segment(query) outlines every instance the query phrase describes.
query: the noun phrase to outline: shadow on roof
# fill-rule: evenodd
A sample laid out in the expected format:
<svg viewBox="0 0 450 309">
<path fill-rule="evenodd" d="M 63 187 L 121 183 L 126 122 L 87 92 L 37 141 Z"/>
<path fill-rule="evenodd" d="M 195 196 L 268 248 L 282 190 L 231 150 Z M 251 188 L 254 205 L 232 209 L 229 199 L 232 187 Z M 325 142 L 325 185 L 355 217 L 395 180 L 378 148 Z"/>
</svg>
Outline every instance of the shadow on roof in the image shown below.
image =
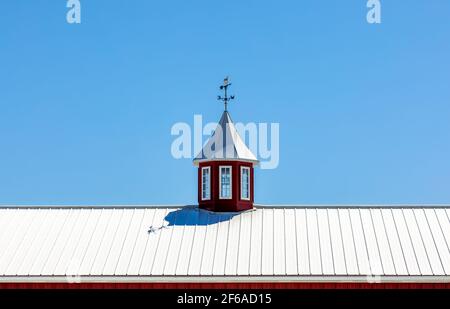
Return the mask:
<svg viewBox="0 0 450 309">
<path fill-rule="evenodd" d="M 235 216 L 239 213 L 216 213 L 203 210 L 199 209 L 196 207 L 186 207 L 181 209 L 171 212 L 164 218 L 169 224 L 165 226 L 203 226 L 216 224 L 222 222 L 231 220 Z"/>
</svg>

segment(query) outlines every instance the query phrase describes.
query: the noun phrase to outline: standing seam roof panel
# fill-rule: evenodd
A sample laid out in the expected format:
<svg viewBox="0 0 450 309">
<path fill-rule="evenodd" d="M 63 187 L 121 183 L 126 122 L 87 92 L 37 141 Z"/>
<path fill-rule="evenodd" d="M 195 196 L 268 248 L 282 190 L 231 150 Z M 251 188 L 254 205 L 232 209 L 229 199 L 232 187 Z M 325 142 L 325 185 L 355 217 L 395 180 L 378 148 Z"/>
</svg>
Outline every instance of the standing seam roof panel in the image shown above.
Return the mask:
<svg viewBox="0 0 450 309">
<path fill-rule="evenodd" d="M 174 228 L 171 228 L 165 223 L 163 228 L 159 231 L 160 235 L 154 256 L 154 258 L 150 272 L 152 276 L 159 276 L 163 275 L 164 271 L 165 264 L 167 260 L 167 256 L 171 242 L 173 232 Z M 175 210 L 168 212 L 168 216 L 172 214 L 175 215 L 175 219 L 176 221 L 177 211 Z"/>
<path fill-rule="evenodd" d="M 286 242 L 285 235 L 285 210 L 283 209 L 279 211 L 274 211 L 273 216 L 274 224 L 273 222 L 274 233 L 273 238 L 274 262 L 273 273 L 276 275 L 286 275 L 286 253 L 285 240 Z"/>
<path fill-rule="evenodd" d="M 306 211 L 306 224 L 308 231 L 307 235 L 308 239 L 308 250 L 309 254 L 310 270 L 312 275 L 323 275 L 322 267 L 321 246 L 320 242 L 318 225 L 317 216 L 317 209 L 313 209 L 310 211 Z"/>
<path fill-rule="evenodd" d="M 21 242 L 25 236 L 37 213 L 33 211 L 30 211 L 25 214 L 25 217 L 21 217 L 18 223 L 18 228 L 14 229 L 11 229 L 10 234 L 8 234 L 8 239 L 6 239 L 4 247 L 6 250 L 0 251 L 0 270 L 7 269 L 7 267 L 10 263 L 12 258 L 14 257 L 15 253 Z"/>
<path fill-rule="evenodd" d="M 21 242 L 19 247 L 16 250 L 7 267 L 0 269 L 4 269 L 4 275 L 13 276 L 17 275 L 17 271 L 26 256 L 26 253 L 29 248 L 30 243 L 32 243 L 36 234 L 37 234 L 41 226 L 43 220 L 40 218 L 45 218 L 47 212 L 36 209 L 35 212 L 35 216 L 31 225 L 27 230 L 25 235 Z"/>
<path fill-rule="evenodd" d="M 70 209 L 59 210 L 59 219 L 57 224 L 53 225 L 49 233 L 50 235 L 46 240 L 44 245 L 40 248 L 40 254 L 36 258 L 35 262 L 34 267 L 31 272 L 34 274 L 39 275 L 45 274 L 44 269 L 47 262 L 50 257 L 57 242 L 58 238 L 62 231 L 66 226 L 69 217 L 70 217 L 71 213 Z"/>
<path fill-rule="evenodd" d="M 328 216 L 327 209 L 317 209 L 318 231 L 319 235 L 320 247 L 320 254 L 322 266 L 322 273 L 325 275 L 335 275 L 334 262 L 334 258 L 332 250 L 332 246 L 330 234 Z"/>
<path fill-rule="evenodd" d="M 225 275 L 237 275 L 237 270 L 239 242 L 240 226 L 241 220 L 241 216 L 233 216 L 229 222 L 230 226 L 229 227 L 227 239 L 227 245 L 225 265 Z"/>
<path fill-rule="evenodd" d="M 381 247 L 381 251 L 389 250 L 389 252 L 391 255 L 393 266 L 393 271 L 398 275 L 409 275 L 403 251 L 398 234 L 394 221 L 391 210 L 389 209 L 384 210 L 377 210 L 380 214 L 381 218 L 375 219 L 379 216 L 374 216 L 374 222 L 375 226 L 382 224 L 385 235 L 379 237 L 386 237 L 388 244 Z M 379 234 L 383 234 L 382 228 L 378 227 Z M 389 266 L 387 272 L 390 273 Z M 386 262 L 387 257 L 385 257 L 385 266 Z M 378 212 L 375 209 L 374 212 Z M 387 255 L 386 251 L 384 254 Z"/>
<path fill-rule="evenodd" d="M 328 209 L 327 211 L 329 227 L 330 231 L 330 235 L 333 257 L 334 264 L 335 274 L 340 275 L 346 275 L 348 272 L 346 268 L 346 264 L 343 246 L 342 236 L 341 231 L 338 214 L 338 209 Z"/>
<path fill-rule="evenodd" d="M 129 264 L 127 271 L 127 274 L 136 276 L 139 275 L 139 271 L 141 267 L 143 261 L 143 257 L 147 246 L 147 242 L 149 235 L 149 230 L 152 225 L 153 227 L 156 210 L 154 209 L 145 209 L 144 217 L 143 217 L 142 221 L 133 251 L 133 253 L 130 259 Z"/>
<path fill-rule="evenodd" d="M 284 211 L 285 247 L 286 275 L 297 275 L 299 272 L 298 268 L 297 245 L 297 235 L 295 209 L 285 209 Z"/>
<path fill-rule="evenodd" d="M 89 272 L 83 273 L 80 272 L 82 263 L 88 250 L 89 243 L 91 242 L 93 236 L 103 211 L 103 209 L 93 209 L 90 214 L 89 218 L 87 219 L 86 224 L 77 243 L 76 248 L 70 259 L 69 264 L 70 269 L 69 272 L 74 275 L 76 274 L 89 275 Z"/>
<path fill-rule="evenodd" d="M 58 209 L 54 211 L 48 209 L 42 209 L 43 213 L 49 213 L 42 225 L 42 228 L 36 236 L 35 240 L 33 241 L 27 254 L 27 256 L 23 262 L 19 272 L 29 274 L 34 263 L 34 261 L 40 250 L 44 244 L 47 237 L 52 226 L 54 225 L 57 213 L 61 210 Z M 52 273 L 61 273 L 65 275 L 68 267 L 69 262 L 66 262 L 65 258 L 70 261 L 73 251 L 78 243 L 74 240 L 78 240 L 80 237 L 81 232 L 85 225 L 87 220 L 84 220 L 80 226 L 80 230 L 72 234 L 73 240 L 69 239 L 69 241 L 64 244 L 64 248 L 60 257 L 55 265 L 56 269 Z M 92 211 L 90 210 L 79 214 L 88 218 Z M 57 266 L 62 265 L 59 267 Z"/>
<path fill-rule="evenodd" d="M 178 227 L 173 229 L 171 237 L 169 249 L 167 253 L 167 259 L 164 266 L 164 275 L 168 275 L 173 276 L 176 274 L 176 270 L 179 258 L 180 251 L 183 237 L 186 212 L 180 211 L 176 215 L 174 219 L 174 225 Z"/>
<path fill-rule="evenodd" d="M 154 261 L 157 249 L 161 235 L 161 230 L 165 228 L 165 217 L 168 213 L 168 209 L 164 208 L 162 209 L 155 209 L 155 215 L 153 221 L 153 225 L 150 227 L 154 230 L 150 230 L 148 235 L 147 242 L 142 261 L 140 267 L 139 271 L 139 275 L 150 275 L 153 267 L 153 261 Z"/>
<path fill-rule="evenodd" d="M 95 260 L 108 227 L 108 223 L 111 222 L 111 218 L 115 210 L 109 209 L 102 209 L 99 219 L 98 223 L 96 226 L 90 241 L 93 244 L 99 244 L 98 246 L 94 245 L 88 246 L 88 247 L 81 262 L 80 271 L 81 274 L 87 274 L 92 275 L 92 268 L 94 264 Z"/>
<path fill-rule="evenodd" d="M 262 264 L 261 275 L 274 275 L 274 225 L 273 227 L 274 222 L 273 209 L 263 209 L 262 214 L 263 218 L 262 223 Z"/>
<path fill-rule="evenodd" d="M 185 222 L 183 235 L 182 240 L 176 271 L 176 275 L 188 275 L 189 267 L 191 260 L 192 248 L 194 241 L 197 226 L 192 224 L 195 220 L 197 215 L 195 211 L 190 211 L 184 219 L 186 220 Z"/>
<path fill-rule="evenodd" d="M 438 252 L 446 275 L 450 275 L 450 251 L 445 240 L 445 238 L 440 227 L 440 223 L 436 217 L 434 209 L 425 209 L 424 212 L 428 222 L 435 241 Z"/>
<path fill-rule="evenodd" d="M 237 274 L 242 274 L 249 275 L 249 270 L 251 259 L 250 260 L 251 240 L 251 232 L 252 224 L 251 220 L 253 211 L 249 211 L 251 212 L 246 212 L 241 215 L 240 226 L 240 230 L 238 250 L 238 255 Z"/>
<path fill-rule="evenodd" d="M 401 246 L 404 254 L 409 273 L 409 275 L 422 275 L 413 245 L 404 219 L 402 209 L 392 209 L 391 211 L 393 215 L 393 219 L 397 230 L 400 241 Z"/>
<path fill-rule="evenodd" d="M 445 275 L 445 273 L 442 265 L 441 260 L 436 248 L 434 238 L 429 228 L 428 222 L 422 209 L 414 209 L 413 211 L 416 222 L 427 253 L 428 260 L 435 275 Z"/>
<path fill-rule="evenodd" d="M 120 222 L 116 229 L 112 238 L 112 242 L 109 250 L 106 255 L 106 258 L 104 266 L 102 270 L 102 275 L 110 276 L 115 274 L 115 272 L 121 252 L 125 238 L 128 232 L 132 222 L 134 214 L 135 209 L 126 209 L 122 214 Z"/>
<path fill-rule="evenodd" d="M 143 219 L 145 214 L 145 210 L 141 209 L 135 209 L 134 212 L 132 221 L 130 222 L 129 231 L 128 231 L 123 245 L 121 250 L 119 259 L 115 269 L 115 275 L 126 275 L 129 267 L 130 261 L 132 257 L 135 247 L 136 242 L 140 232 L 142 233 L 143 231 L 141 227 Z"/>
<path fill-rule="evenodd" d="M 435 213 L 441 229 L 445 238 L 447 246 L 450 251 L 450 220 L 447 216 L 445 209 L 435 209 Z"/>
<path fill-rule="evenodd" d="M 359 270 L 358 262 L 352 228 L 350 219 L 348 209 L 337 209 L 338 216 L 342 237 L 346 266 L 347 273 L 353 275 L 359 275 L 361 274 Z"/>
<path fill-rule="evenodd" d="M 381 212 L 379 209 L 369 210 L 374 231 L 378 247 L 378 252 L 380 257 L 384 275 L 396 275 L 396 272 L 392 256 L 392 252 L 390 244 L 386 234 L 384 222 L 382 218 Z"/>
<path fill-rule="evenodd" d="M 263 229 L 262 222 L 262 211 L 252 211 L 251 214 L 251 227 L 250 250 L 250 256 L 249 275 L 260 275 L 262 267 L 262 227 Z"/>
<path fill-rule="evenodd" d="M 102 236 L 99 237 L 100 241 L 97 248 L 93 261 L 90 268 L 88 265 L 85 269 L 89 274 L 98 276 L 103 274 L 103 270 L 106 263 L 111 246 L 113 245 L 114 237 L 119 226 L 125 211 L 124 208 L 116 211 L 112 210 L 112 214 L 111 215 L 106 223 L 106 229 L 102 232 Z"/>
<path fill-rule="evenodd" d="M 373 225 L 370 209 L 360 209 L 359 212 L 362 224 L 365 241 L 368 254 L 371 272 L 372 275 L 383 275 L 385 274 L 383 265 L 380 257 L 380 253 L 378 241 L 375 232 Z"/>
<path fill-rule="evenodd" d="M 209 215 L 208 220 L 208 224 L 205 237 L 205 243 L 203 252 L 202 256 L 202 260 L 200 272 L 201 274 L 212 275 L 213 273 L 213 264 L 218 233 L 218 224 L 213 224 L 213 216 Z"/>
<path fill-rule="evenodd" d="M 194 240 L 192 246 L 192 250 L 190 258 L 189 268 L 188 271 L 188 275 L 201 275 L 201 266 L 204 250 L 206 236 L 207 228 L 209 217 L 208 213 L 198 212 L 198 225 L 196 225 Z"/>
<path fill-rule="evenodd" d="M 306 219 L 306 213 L 305 209 L 295 209 L 296 227 L 297 254 L 298 268 L 298 274 L 310 275 L 311 273 L 310 269 L 309 248 L 308 231 L 308 227 Z"/>
<path fill-rule="evenodd" d="M 349 209 L 350 221 L 350 225 L 352 228 L 353 235 L 358 262 L 359 270 L 361 275 L 373 275 L 368 255 L 368 250 L 366 246 L 366 241 L 364 231 L 362 225 L 359 209 Z"/>
<path fill-rule="evenodd" d="M 411 238 L 414 249 L 419 266 L 420 270 L 423 275 L 433 275 L 433 271 L 431 267 L 428 255 L 424 246 L 423 239 L 418 228 L 416 220 L 412 209 L 405 209 L 402 211 L 406 223 L 407 229 Z"/>
</svg>

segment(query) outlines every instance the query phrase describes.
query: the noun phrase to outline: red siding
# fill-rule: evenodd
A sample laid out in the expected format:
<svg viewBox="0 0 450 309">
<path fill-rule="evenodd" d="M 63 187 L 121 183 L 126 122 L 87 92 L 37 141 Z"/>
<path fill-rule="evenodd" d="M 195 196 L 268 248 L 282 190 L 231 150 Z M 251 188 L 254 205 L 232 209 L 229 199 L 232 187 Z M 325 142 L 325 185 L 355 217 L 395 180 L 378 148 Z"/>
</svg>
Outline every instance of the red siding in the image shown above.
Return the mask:
<svg viewBox="0 0 450 309">
<path fill-rule="evenodd" d="M 82 283 L 78 284 L 70 283 L 0 283 L 0 289 L 226 289 L 230 290 L 235 289 L 327 289 L 450 289 L 450 283 L 246 283 L 242 282 L 240 283 Z"/>
</svg>

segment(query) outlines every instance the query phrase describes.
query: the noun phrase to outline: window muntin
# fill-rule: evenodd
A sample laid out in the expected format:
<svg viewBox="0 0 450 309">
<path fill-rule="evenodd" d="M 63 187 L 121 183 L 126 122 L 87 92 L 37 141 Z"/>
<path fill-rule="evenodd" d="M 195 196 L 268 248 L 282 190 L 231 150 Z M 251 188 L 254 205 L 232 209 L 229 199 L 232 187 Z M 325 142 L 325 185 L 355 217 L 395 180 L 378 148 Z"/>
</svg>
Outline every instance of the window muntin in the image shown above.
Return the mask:
<svg viewBox="0 0 450 309">
<path fill-rule="evenodd" d="M 232 197 L 232 167 L 230 166 L 221 166 L 219 167 L 220 173 L 219 172 L 220 188 L 220 199 L 231 199 Z"/>
<path fill-rule="evenodd" d="M 248 167 L 241 167 L 241 199 L 244 200 L 250 200 L 250 168 Z"/>
<path fill-rule="evenodd" d="M 210 184 L 211 184 L 210 167 L 204 167 L 202 168 L 201 183 L 201 190 L 202 200 L 210 200 L 211 195 Z"/>
</svg>

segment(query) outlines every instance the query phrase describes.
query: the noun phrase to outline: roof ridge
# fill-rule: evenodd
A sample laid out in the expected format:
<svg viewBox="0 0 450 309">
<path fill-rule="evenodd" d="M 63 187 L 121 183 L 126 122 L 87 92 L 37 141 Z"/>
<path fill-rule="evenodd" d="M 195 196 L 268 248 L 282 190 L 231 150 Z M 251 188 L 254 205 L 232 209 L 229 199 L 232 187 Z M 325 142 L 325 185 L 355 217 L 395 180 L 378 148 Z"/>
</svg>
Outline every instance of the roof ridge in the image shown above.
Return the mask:
<svg viewBox="0 0 450 309">
<path fill-rule="evenodd" d="M 349 208 L 370 208 L 374 209 L 381 208 L 395 208 L 399 209 L 404 208 L 450 208 L 450 204 L 278 204 L 268 205 L 258 204 L 254 204 L 255 209 L 263 209 L 272 208 L 287 209 L 292 208 L 301 209 L 316 208 L 333 209 L 340 208 L 344 209 Z M 60 208 L 65 209 L 84 208 L 89 209 L 93 208 L 104 209 L 113 209 L 115 208 L 120 209 L 127 208 L 131 209 L 138 208 L 157 208 L 161 209 L 166 208 L 188 208 L 197 209 L 199 205 L 166 205 L 144 204 L 136 205 L 131 204 L 127 205 L 0 205 L 0 209 L 21 209 L 19 208 L 25 209 L 29 208 L 38 209 L 45 209 Z"/>
</svg>

